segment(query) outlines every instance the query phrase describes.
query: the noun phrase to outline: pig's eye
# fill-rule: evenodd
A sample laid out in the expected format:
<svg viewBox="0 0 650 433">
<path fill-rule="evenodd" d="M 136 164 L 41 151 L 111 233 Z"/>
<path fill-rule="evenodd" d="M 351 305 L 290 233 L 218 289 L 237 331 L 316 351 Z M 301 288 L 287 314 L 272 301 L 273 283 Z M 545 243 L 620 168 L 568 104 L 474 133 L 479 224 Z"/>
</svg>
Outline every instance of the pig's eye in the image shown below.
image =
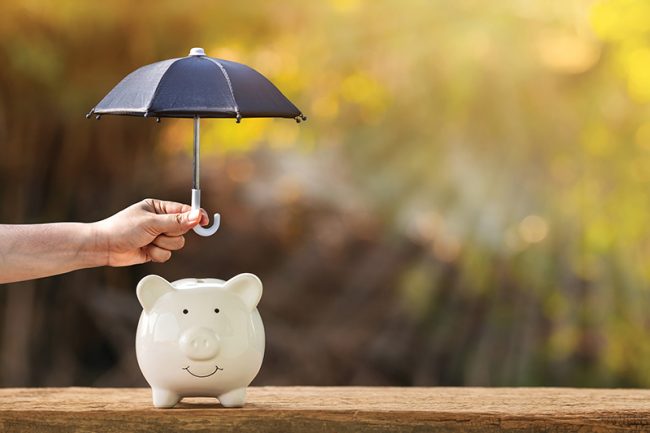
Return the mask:
<svg viewBox="0 0 650 433">
<path fill-rule="evenodd" d="M 215 313 L 219 313 L 220 312 L 219 308 L 215 308 L 214 311 Z"/>
<path fill-rule="evenodd" d="M 183 314 L 188 314 L 188 310 L 187 309 L 183 309 Z"/>
</svg>

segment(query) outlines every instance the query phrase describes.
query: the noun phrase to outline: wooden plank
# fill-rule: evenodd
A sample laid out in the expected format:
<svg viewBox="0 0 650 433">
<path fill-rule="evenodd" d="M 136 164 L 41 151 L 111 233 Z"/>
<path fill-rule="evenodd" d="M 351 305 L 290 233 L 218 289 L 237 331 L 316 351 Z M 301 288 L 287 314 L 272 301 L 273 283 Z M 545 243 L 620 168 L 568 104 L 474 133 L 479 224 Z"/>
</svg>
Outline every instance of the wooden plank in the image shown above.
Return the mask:
<svg viewBox="0 0 650 433">
<path fill-rule="evenodd" d="M 34 388 L 0 389 L 0 427 L 3 432 L 186 432 L 299 432 L 303 431 L 318 432 L 520 432 L 524 431 L 567 432 L 650 431 L 650 390 L 544 388 L 400 388 L 344 387 L 254 387 L 249 389 L 248 404 L 242 409 L 224 409 L 213 399 L 188 399 L 173 409 L 156 409 L 152 408 L 149 389 L 121 388 Z"/>
</svg>

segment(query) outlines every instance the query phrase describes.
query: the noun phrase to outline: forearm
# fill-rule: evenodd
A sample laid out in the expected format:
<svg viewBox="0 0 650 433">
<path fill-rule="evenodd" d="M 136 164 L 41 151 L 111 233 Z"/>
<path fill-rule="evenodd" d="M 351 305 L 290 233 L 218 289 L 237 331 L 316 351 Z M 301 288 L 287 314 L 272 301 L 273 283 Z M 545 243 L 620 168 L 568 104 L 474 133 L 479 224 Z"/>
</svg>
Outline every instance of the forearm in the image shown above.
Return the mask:
<svg viewBox="0 0 650 433">
<path fill-rule="evenodd" d="M 94 224 L 77 223 L 55 223 L 51 224 L 23 225 L 0 225 L 0 283 L 5 283 L 49 276 L 63 273 L 78 269 L 105 265 L 107 260 L 107 253 L 103 240 L 99 238 L 98 232 Z"/>
</svg>

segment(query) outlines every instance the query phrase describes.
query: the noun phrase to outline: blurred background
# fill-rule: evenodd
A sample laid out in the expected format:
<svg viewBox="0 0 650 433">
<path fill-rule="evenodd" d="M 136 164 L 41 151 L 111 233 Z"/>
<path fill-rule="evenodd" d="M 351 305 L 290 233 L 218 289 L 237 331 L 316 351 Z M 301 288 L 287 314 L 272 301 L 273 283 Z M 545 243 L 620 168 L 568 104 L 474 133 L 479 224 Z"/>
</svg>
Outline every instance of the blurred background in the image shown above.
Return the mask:
<svg viewBox="0 0 650 433">
<path fill-rule="evenodd" d="M 134 336 L 140 309 L 133 290 L 141 277 L 154 272 L 170 280 L 187 277 L 229 278 L 240 272 L 255 272 L 266 285 L 260 309 L 267 331 L 267 353 L 256 385 L 477 385 L 650 386 L 650 189 L 650 3 L 644 0 L 462 1 L 331 0 L 318 2 L 216 1 L 97 2 L 26 0 L 0 3 L 0 223 L 40 223 L 58 221 L 98 221 L 146 197 L 189 202 L 191 184 L 192 121 L 104 116 L 100 122 L 83 117 L 124 75 L 145 64 L 186 54 L 192 46 L 203 46 L 209 55 L 249 64 L 271 79 L 310 119 L 299 125 L 290 120 L 207 120 L 202 123 L 202 190 L 205 209 L 222 214 L 222 229 L 210 239 L 188 234 L 186 248 L 167 263 L 123 268 L 99 268 L 0 287 L 0 386 L 145 386 L 134 354 Z"/>
</svg>

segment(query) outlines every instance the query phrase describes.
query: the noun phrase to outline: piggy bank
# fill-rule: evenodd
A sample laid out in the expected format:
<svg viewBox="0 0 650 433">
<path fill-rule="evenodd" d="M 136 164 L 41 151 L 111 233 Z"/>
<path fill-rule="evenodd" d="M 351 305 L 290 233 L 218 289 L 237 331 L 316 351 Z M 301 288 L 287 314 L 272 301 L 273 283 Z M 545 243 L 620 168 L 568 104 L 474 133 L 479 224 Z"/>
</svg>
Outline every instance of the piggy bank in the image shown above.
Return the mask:
<svg viewBox="0 0 650 433">
<path fill-rule="evenodd" d="M 143 309 L 138 325 L 136 340 L 137 361 L 145 378 L 152 388 L 153 405 L 158 408 L 171 408 L 184 397 L 196 396 L 217 397 L 223 407 L 240 407 L 244 405 L 247 387 L 257 374 L 261 366 L 265 345 L 265 335 L 261 318 L 256 307 L 262 295 L 262 283 L 256 276 L 251 274 L 240 274 L 227 281 L 216 279 L 183 279 L 171 283 L 154 274 L 144 277 L 137 286 L 137 297 Z"/>
</svg>

